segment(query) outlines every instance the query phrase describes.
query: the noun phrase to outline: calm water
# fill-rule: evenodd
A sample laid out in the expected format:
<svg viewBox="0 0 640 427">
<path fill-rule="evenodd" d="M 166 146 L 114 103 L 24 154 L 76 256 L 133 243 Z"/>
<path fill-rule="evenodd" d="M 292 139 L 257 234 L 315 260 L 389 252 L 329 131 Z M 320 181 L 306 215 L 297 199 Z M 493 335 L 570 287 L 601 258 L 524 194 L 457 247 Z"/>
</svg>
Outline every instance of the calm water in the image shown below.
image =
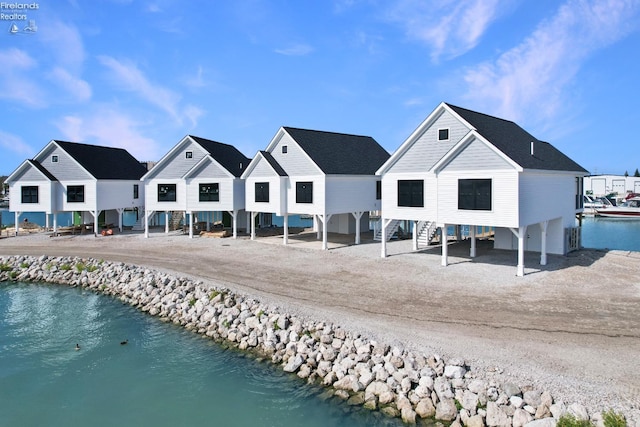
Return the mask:
<svg viewBox="0 0 640 427">
<path fill-rule="evenodd" d="M 225 426 L 398 426 L 402 423 L 362 410 L 353 413 L 342 403 L 319 399 L 318 390 L 264 362 L 260 362 L 231 350 L 224 350 L 211 341 L 171 324 L 166 324 L 112 298 L 91 293 L 81 289 L 50 285 L 36 285 L 0 283 L 0 426 L 111 426 L 115 425 L 178 426 L 208 425 Z M 73 350 L 77 342 L 82 348 L 78 351 Z M 119 343 L 128 338 L 127 346 Z"/>
<path fill-rule="evenodd" d="M 640 251 L 640 220 L 631 220 L 593 217 L 583 217 L 582 241 L 582 245 L 587 248 L 624 250 L 635 251 Z"/>
</svg>

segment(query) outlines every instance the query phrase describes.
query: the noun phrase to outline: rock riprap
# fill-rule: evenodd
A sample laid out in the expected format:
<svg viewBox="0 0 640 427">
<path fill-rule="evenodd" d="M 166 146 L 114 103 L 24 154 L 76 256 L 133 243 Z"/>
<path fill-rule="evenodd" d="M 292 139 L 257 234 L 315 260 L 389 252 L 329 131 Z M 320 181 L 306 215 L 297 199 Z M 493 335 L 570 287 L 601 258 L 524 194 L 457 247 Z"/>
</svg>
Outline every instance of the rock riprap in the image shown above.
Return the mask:
<svg viewBox="0 0 640 427">
<path fill-rule="evenodd" d="M 434 418 L 456 426 L 479 427 L 554 425 L 561 416 L 568 414 L 602 424 L 601 413 L 588 414 L 583 405 L 567 404 L 553 398 L 549 392 L 530 386 L 496 382 L 479 378 L 464 360 L 453 358 L 446 361 L 436 355 L 425 355 L 376 341 L 348 331 L 335 324 L 319 320 L 300 319 L 225 288 L 140 267 L 120 263 L 74 257 L 50 257 L 12 256 L 0 258 L 0 281 L 42 282 L 81 287 L 115 297 L 165 321 L 169 321 L 212 338 L 268 358 L 284 370 L 310 382 L 321 384 L 350 405 L 358 405 L 394 417 L 401 417 L 406 424 L 420 424 L 422 420 Z"/>
</svg>

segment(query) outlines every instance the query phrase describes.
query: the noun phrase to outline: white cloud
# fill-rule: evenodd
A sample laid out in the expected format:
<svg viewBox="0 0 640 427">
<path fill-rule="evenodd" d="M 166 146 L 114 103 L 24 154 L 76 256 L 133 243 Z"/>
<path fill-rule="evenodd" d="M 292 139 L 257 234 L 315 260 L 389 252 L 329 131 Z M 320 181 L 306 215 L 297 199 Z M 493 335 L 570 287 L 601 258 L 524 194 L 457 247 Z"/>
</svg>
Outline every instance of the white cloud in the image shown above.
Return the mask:
<svg viewBox="0 0 640 427">
<path fill-rule="evenodd" d="M 517 121 L 526 115 L 529 118 L 550 118 L 568 100 L 565 91 L 572 82 L 584 62 L 597 51 L 621 39 L 634 29 L 630 23 L 636 22 L 640 6 L 637 1 L 613 0 L 604 1 L 570 0 L 561 6 L 552 18 L 541 23 L 531 36 L 515 47 L 503 54 L 495 61 L 484 62 L 466 71 L 465 77 L 467 97 L 486 111 Z"/>
<path fill-rule="evenodd" d="M 85 81 L 72 75 L 66 70 L 59 67 L 55 67 L 49 76 L 51 80 L 64 89 L 65 93 L 73 97 L 75 101 L 79 101 L 81 102 L 89 100 L 91 98 L 92 92 L 90 85 Z"/>
<path fill-rule="evenodd" d="M 191 88 L 196 89 L 198 89 L 206 86 L 206 84 L 203 77 L 203 68 L 200 64 L 197 69 L 196 75 L 192 77 L 187 77 L 185 80 L 186 85 Z"/>
<path fill-rule="evenodd" d="M 180 104 L 181 96 L 177 93 L 160 85 L 156 85 L 149 81 L 145 75 L 139 70 L 135 64 L 128 62 L 119 61 L 109 56 L 103 55 L 98 57 L 99 61 L 113 73 L 113 80 L 125 90 L 132 92 L 136 94 L 146 101 L 169 114 L 178 124 L 182 124 L 184 114 L 181 113 Z M 189 119 L 194 119 L 193 109 L 191 109 Z"/>
<path fill-rule="evenodd" d="M 31 107 L 44 107 L 46 103 L 41 87 L 28 75 L 37 67 L 37 63 L 30 55 L 23 51 L 16 48 L 11 48 L 6 50 L 0 51 L 0 84 L 0 99 L 6 99 L 13 100 Z"/>
<path fill-rule="evenodd" d="M 19 137 L 15 135 L 1 131 L 0 132 L 0 147 L 3 151 L 5 150 L 29 157 L 35 154 L 35 150 L 27 144 Z"/>
<path fill-rule="evenodd" d="M 130 152 L 133 156 L 140 160 L 158 159 L 161 154 L 159 145 L 153 139 L 143 136 L 139 129 L 141 124 L 134 121 L 121 112 L 109 107 L 102 107 L 84 116 L 76 115 L 68 115 L 59 120 L 55 124 L 62 134 L 63 138 L 76 142 L 93 143 L 99 145 L 123 148 Z"/>
<path fill-rule="evenodd" d="M 388 19 L 403 26 L 408 36 L 426 43 L 432 47 L 431 57 L 435 62 L 441 57 L 452 58 L 462 55 L 475 47 L 488 27 L 498 16 L 504 6 L 509 0 L 438 0 L 426 2 L 422 0 L 403 0 L 396 3 L 394 7 L 388 14 Z"/>
<path fill-rule="evenodd" d="M 303 56 L 313 52 L 313 48 L 306 44 L 293 44 L 285 48 L 275 49 L 276 53 L 288 56 Z"/>
</svg>

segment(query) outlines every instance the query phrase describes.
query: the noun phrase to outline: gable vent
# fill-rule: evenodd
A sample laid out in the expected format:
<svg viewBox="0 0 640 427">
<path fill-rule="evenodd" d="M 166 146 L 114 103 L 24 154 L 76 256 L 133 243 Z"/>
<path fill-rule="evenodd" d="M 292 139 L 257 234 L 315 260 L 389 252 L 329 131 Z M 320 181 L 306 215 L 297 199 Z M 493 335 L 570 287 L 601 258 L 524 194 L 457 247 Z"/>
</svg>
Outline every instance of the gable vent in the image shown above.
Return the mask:
<svg viewBox="0 0 640 427">
<path fill-rule="evenodd" d="M 531 156 L 534 156 L 535 155 L 534 148 L 534 141 L 531 141 L 530 146 L 530 152 Z"/>
</svg>

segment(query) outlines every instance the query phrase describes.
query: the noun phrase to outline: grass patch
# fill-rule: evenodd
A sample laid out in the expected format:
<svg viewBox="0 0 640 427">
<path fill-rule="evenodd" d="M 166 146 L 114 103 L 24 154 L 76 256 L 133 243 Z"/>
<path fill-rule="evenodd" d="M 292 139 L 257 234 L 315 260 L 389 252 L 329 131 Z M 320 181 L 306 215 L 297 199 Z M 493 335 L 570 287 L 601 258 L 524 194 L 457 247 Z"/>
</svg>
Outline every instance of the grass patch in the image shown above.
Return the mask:
<svg viewBox="0 0 640 427">
<path fill-rule="evenodd" d="M 212 300 L 218 296 L 219 294 L 220 296 L 220 292 L 216 290 L 212 290 L 209 295 L 209 299 Z"/>
<path fill-rule="evenodd" d="M 84 263 L 80 262 L 77 263 L 76 263 L 75 267 L 78 272 L 82 272 L 86 267 L 87 266 Z"/>
<path fill-rule="evenodd" d="M 191 298 L 189 302 L 189 306 L 192 307 L 194 306 L 197 300 L 195 299 L 197 298 Z"/>
<path fill-rule="evenodd" d="M 20 268 L 24 269 L 29 267 L 31 265 L 28 263 L 24 262 L 20 264 Z"/>
<path fill-rule="evenodd" d="M 89 272 L 93 272 L 97 270 L 98 270 L 98 266 L 92 265 L 88 266 L 87 265 L 86 270 Z"/>
<path fill-rule="evenodd" d="M 18 274 L 16 271 L 12 271 L 9 273 L 9 277 L 13 280 L 17 278 Z"/>
<path fill-rule="evenodd" d="M 274 320 L 272 324 L 274 331 L 277 331 L 281 329 L 279 325 L 278 324 L 277 320 Z"/>
<path fill-rule="evenodd" d="M 618 413 L 613 410 L 609 410 L 602 413 L 603 418 L 603 422 L 606 427 L 626 427 L 627 423 L 625 418 L 623 414 Z"/>
<path fill-rule="evenodd" d="M 71 270 L 72 267 L 68 264 L 63 264 L 61 265 L 60 266 L 60 270 L 67 271 Z"/>
<path fill-rule="evenodd" d="M 0 264 L 0 272 L 8 272 L 13 270 L 13 268 L 8 264 L 2 263 L 4 264 Z"/>
<path fill-rule="evenodd" d="M 567 414 L 562 416 L 557 422 L 556 427 L 592 427 L 592 423 L 588 420 L 581 420 L 572 415 Z"/>
</svg>

